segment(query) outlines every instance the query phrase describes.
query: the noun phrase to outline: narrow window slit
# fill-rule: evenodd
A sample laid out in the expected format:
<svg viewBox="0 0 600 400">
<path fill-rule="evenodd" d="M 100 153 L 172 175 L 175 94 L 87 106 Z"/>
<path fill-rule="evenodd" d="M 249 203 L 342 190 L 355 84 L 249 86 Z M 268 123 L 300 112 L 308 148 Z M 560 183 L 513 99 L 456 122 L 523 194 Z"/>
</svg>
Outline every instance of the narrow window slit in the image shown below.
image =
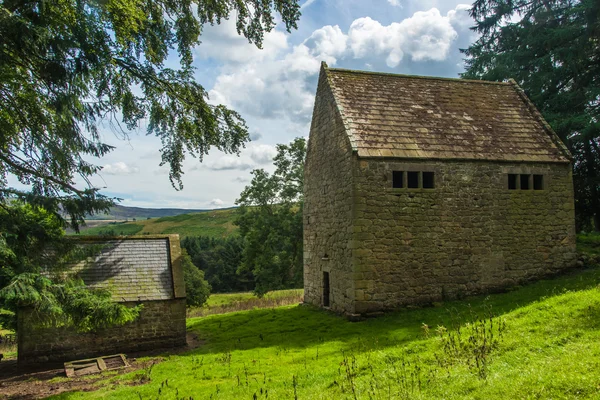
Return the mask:
<svg viewBox="0 0 600 400">
<path fill-rule="evenodd" d="M 393 177 L 392 175 L 393 184 L 393 188 L 402 188 L 404 187 L 403 176 L 403 171 L 393 171 Z"/>
<path fill-rule="evenodd" d="M 533 189 L 536 190 L 543 190 L 543 175 L 533 175 Z"/>
<path fill-rule="evenodd" d="M 433 189 L 434 187 L 434 172 L 423 172 L 422 174 L 423 186 L 421 186 L 425 189 Z"/>
<path fill-rule="evenodd" d="M 516 190 L 517 188 L 517 183 L 518 175 L 516 174 L 508 174 L 508 189 L 511 190 Z"/>
<path fill-rule="evenodd" d="M 520 177 L 520 186 L 521 190 L 529 190 L 531 189 L 530 184 L 530 176 L 532 175 L 526 174 L 521 174 Z"/>
<path fill-rule="evenodd" d="M 418 188 L 419 186 L 419 172 L 415 171 L 409 171 L 407 174 L 407 179 L 408 183 L 407 187 L 410 188 Z"/>
</svg>

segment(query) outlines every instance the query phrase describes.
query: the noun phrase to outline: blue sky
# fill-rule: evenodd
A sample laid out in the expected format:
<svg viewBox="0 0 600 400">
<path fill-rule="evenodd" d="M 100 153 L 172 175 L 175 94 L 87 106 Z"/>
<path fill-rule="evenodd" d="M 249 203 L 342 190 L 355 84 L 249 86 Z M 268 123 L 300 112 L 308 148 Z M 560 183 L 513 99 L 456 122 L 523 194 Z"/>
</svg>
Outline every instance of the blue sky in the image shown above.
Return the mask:
<svg viewBox="0 0 600 400">
<path fill-rule="evenodd" d="M 258 168 L 272 169 L 271 161 L 277 143 L 286 143 L 298 136 L 308 136 L 320 61 L 324 60 L 332 67 L 434 76 L 455 77 L 463 70 L 462 56 L 458 50 L 467 46 L 476 38 L 468 28 L 473 24 L 467 13 L 468 3 L 451 0 L 304 0 L 298 30 L 288 34 L 279 26 L 265 37 L 264 48 L 259 50 L 236 34 L 234 24 L 229 20 L 218 26 L 207 26 L 195 54 L 196 78 L 208 91 L 211 103 L 222 103 L 235 109 L 245 118 L 253 139 L 238 157 L 214 151 L 201 162 L 190 157 L 184 164 L 183 191 L 174 191 L 169 182 L 167 169 L 160 166 L 160 140 L 146 136 L 144 126 L 130 133 L 127 141 L 117 137 L 106 123 L 104 140 L 118 148 L 95 163 L 105 166 L 102 173 L 92 181 L 102 189 L 104 194 L 124 198 L 123 205 L 149 207 L 213 208 L 232 206 L 239 193 L 249 181 L 251 169 Z"/>
</svg>

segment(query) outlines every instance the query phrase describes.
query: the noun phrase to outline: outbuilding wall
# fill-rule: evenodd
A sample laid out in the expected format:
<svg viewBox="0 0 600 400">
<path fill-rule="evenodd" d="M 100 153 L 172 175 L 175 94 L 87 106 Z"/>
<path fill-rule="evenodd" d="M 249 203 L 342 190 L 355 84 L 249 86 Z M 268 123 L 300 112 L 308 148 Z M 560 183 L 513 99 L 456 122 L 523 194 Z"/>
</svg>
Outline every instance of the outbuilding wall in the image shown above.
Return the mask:
<svg viewBox="0 0 600 400">
<path fill-rule="evenodd" d="M 330 282 L 329 295 L 329 308 L 337 312 L 351 312 L 353 306 L 354 288 L 351 247 L 353 190 L 352 185 L 352 150 L 339 112 L 336 106 L 325 74 L 321 73 L 319 83 L 318 96 L 316 97 L 304 173 L 304 206 L 303 210 L 304 226 L 304 301 L 319 306 L 323 306 L 324 282 L 324 273 L 328 273 Z"/>
<path fill-rule="evenodd" d="M 561 271 L 574 265 L 576 260 L 573 191 L 571 164 L 538 164 L 461 161 L 407 161 L 377 158 L 365 159 L 355 158 L 353 170 L 355 189 L 353 195 L 354 220 L 352 253 L 354 265 L 354 313 L 366 313 L 411 304 L 428 303 L 508 287 Z M 392 175 L 393 171 L 433 171 L 436 186 L 432 189 L 392 189 Z M 527 174 L 543 174 L 544 190 L 508 190 L 508 173 Z"/>
<path fill-rule="evenodd" d="M 178 299 L 151 301 L 144 302 L 140 317 L 135 321 L 122 326 L 102 330 L 92 333 L 78 333 L 70 328 L 47 328 L 37 325 L 37 318 L 31 309 L 20 310 L 18 323 L 19 339 L 18 364 L 34 364 L 48 362 L 61 362 L 98 356 L 175 347 L 186 345 L 186 299 Z M 132 306 L 137 303 L 123 303 Z"/>
<path fill-rule="evenodd" d="M 44 319 L 31 308 L 21 308 L 18 313 L 18 364 L 25 364 L 65 361 L 116 353 L 127 353 L 186 345 L 186 297 L 181 260 L 180 240 L 178 235 L 144 235 L 142 236 L 111 237 L 88 236 L 72 238 L 78 247 L 89 252 L 89 257 L 73 266 L 70 272 L 75 274 L 91 288 L 105 289 L 111 293 L 113 301 L 129 306 L 143 305 L 139 318 L 130 323 L 90 333 L 78 333 L 71 327 L 48 327 L 39 322 Z"/>
</svg>

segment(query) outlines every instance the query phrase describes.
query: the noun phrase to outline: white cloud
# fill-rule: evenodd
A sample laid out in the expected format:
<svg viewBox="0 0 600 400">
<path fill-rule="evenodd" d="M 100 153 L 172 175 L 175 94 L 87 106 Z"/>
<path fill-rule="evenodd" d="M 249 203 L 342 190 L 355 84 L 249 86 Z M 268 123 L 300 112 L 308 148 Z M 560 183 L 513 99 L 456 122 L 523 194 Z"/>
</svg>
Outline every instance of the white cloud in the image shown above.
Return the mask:
<svg viewBox="0 0 600 400">
<path fill-rule="evenodd" d="M 348 34 L 350 41 L 350 45 L 354 58 L 364 58 L 376 56 L 386 56 L 386 64 L 391 68 L 398 66 L 406 54 L 410 56 L 413 61 L 425 61 L 429 60 L 440 61 L 446 59 L 452 43 L 457 37 L 457 33 L 451 24 L 448 16 L 442 16 L 438 10 L 434 8 L 424 12 L 417 12 L 411 17 L 406 19 L 399 23 L 393 23 L 387 26 L 383 26 L 379 22 L 367 17 L 357 19 L 351 24 Z"/>
<path fill-rule="evenodd" d="M 472 6 L 468 4 L 458 4 L 454 10 L 450 10 L 447 15 L 450 22 L 455 29 L 460 30 L 466 30 L 474 25 L 474 21 L 469 14 L 469 12 Z"/>
<path fill-rule="evenodd" d="M 102 169 L 102 173 L 113 175 L 126 175 L 133 174 L 139 172 L 139 168 L 132 166 L 128 165 L 123 162 L 114 162 L 116 163 L 104 165 Z"/>
<path fill-rule="evenodd" d="M 209 92 L 212 101 L 230 106 L 246 115 L 266 119 L 287 119 L 297 124 L 305 125 L 309 123 L 314 101 L 314 90 L 321 60 L 325 60 L 329 66 L 335 66 L 342 60 L 364 60 L 368 69 L 375 69 L 384 62 L 389 68 L 396 68 L 407 58 L 414 62 L 432 61 L 441 62 L 449 58 L 449 52 L 458 35 L 456 28 L 464 26 L 467 5 L 460 5 L 443 16 L 437 8 L 417 12 L 400 22 L 384 25 L 368 17 L 355 19 L 346 34 L 337 26 L 327 25 L 315 30 L 308 38 L 298 45 L 286 49 L 285 53 L 272 52 L 242 64 L 224 66 L 213 87 Z"/>
<path fill-rule="evenodd" d="M 210 170 L 216 171 L 231 170 L 247 170 L 252 169 L 253 165 L 245 160 L 239 157 L 231 155 L 224 155 L 214 160 L 206 160 L 202 165 L 198 167 L 194 167 L 193 169 L 202 168 L 202 166 Z"/>
<path fill-rule="evenodd" d="M 401 0 L 388 0 L 388 3 L 393 6 L 398 7 L 402 7 L 402 5 L 400 1 Z"/>
<path fill-rule="evenodd" d="M 277 153 L 277 149 L 273 146 L 264 144 L 257 145 L 251 145 L 245 152 L 255 163 L 260 164 L 270 164 Z"/>
<path fill-rule="evenodd" d="M 314 31 L 309 38 L 304 41 L 302 44 L 310 49 L 310 54 L 317 59 L 323 60 L 334 65 L 337 61 L 337 58 L 343 56 L 346 51 L 348 38 L 341 30 L 339 26 L 332 26 L 328 25 Z"/>
<path fill-rule="evenodd" d="M 209 204 L 212 206 L 220 207 L 224 205 L 226 203 L 222 200 L 217 198 L 215 198 L 211 200 Z"/>
<path fill-rule="evenodd" d="M 198 56 L 203 59 L 213 59 L 226 62 L 241 63 L 258 60 L 271 59 L 277 55 L 288 47 L 286 34 L 278 30 L 274 30 L 265 34 L 262 49 L 260 49 L 253 44 L 249 44 L 248 40 L 237 32 L 234 19 L 224 20 L 218 25 L 205 25 L 202 37 L 202 43 L 197 47 L 196 51 Z"/>
</svg>

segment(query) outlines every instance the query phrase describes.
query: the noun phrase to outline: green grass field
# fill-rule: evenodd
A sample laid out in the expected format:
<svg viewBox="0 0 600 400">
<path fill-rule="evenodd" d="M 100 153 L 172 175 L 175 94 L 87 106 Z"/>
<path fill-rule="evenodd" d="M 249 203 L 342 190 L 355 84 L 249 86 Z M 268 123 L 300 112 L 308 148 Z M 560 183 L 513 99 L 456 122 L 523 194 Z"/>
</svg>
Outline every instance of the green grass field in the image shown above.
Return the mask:
<svg viewBox="0 0 600 400">
<path fill-rule="evenodd" d="M 261 298 L 258 298 L 250 292 L 240 293 L 223 293 L 211 294 L 205 306 L 188 310 L 188 317 L 196 317 L 203 316 L 248 310 L 268 308 L 273 308 L 287 305 L 298 304 L 303 301 L 303 289 L 289 289 L 269 292 Z"/>
<path fill-rule="evenodd" d="M 165 217 L 110 224 L 88 228 L 82 227 L 80 235 L 132 235 L 155 234 L 166 234 L 175 233 L 179 234 L 182 238 L 188 236 L 195 236 L 226 237 L 236 233 L 238 228 L 233 224 L 235 209 L 229 209 L 227 210 L 221 210 L 187 214 L 183 214 L 171 217 Z"/>
<path fill-rule="evenodd" d="M 594 256 L 600 256 L 600 233 L 596 233 L 582 234 L 577 235 L 577 248 L 578 252 L 583 253 Z"/>
<path fill-rule="evenodd" d="M 54 398 L 173 399 L 177 398 L 212 399 L 429 399 L 433 398 L 456 399 L 549 399 L 600 398 L 600 266 L 550 280 L 544 280 L 508 293 L 474 297 L 433 307 L 400 311 L 376 318 L 354 323 L 322 310 L 304 306 L 288 306 L 271 309 L 261 309 L 189 319 L 187 328 L 206 343 L 187 354 L 165 356 L 166 360 L 149 369 L 109 378 L 99 384 L 96 392 L 65 393 Z M 214 296 L 213 305 L 227 300 Z M 150 382 L 135 385 L 149 377 Z"/>
</svg>

